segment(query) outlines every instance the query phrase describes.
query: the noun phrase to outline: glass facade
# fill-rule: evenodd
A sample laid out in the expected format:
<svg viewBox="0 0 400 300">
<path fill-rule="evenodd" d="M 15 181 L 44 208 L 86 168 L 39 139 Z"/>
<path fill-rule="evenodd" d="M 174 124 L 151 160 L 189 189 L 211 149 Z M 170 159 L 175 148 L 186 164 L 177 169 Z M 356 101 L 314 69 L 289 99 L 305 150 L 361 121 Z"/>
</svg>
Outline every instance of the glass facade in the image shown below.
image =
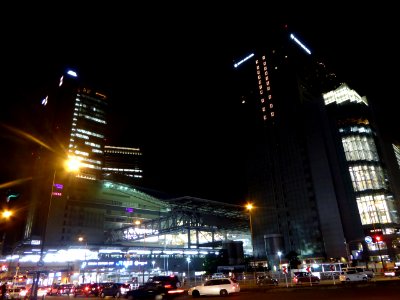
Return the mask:
<svg viewBox="0 0 400 300">
<path fill-rule="evenodd" d="M 106 96 L 97 92 L 93 93 L 90 89 L 82 88 L 76 93 L 74 107 L 69 144 L 69 156 L 78 159 L 81 165 L 79 177 L 95 180 L 102 169 L 103 164 L 104 142 L 105 137 L 104 133 L 104 129 L 107 123 L 106 121 L 105 104 Z"/>
<path fill-rule="evenodd" d="M 346 117 L 338 118 L 339 130 L 346 160 L 348 164 L 348 168 L 356 198 L 360 218 L 363 225 L 395 223 L 398 223 L 397 213 L 393 201 L 393 197 L 389 191 L 388 180 L 375 141 L 375 135 L 367 115 L 346 115 Z M 336 103 L 338 106 L 345 107 L 350 104 L 355 104 L 361 107 L 368 106 L 366 99 L 358 95 L 355 91 L 350 89 L 347 85 L 343 84 L 339 88 L 324 95 L 325 105 Z"/>
</svg>

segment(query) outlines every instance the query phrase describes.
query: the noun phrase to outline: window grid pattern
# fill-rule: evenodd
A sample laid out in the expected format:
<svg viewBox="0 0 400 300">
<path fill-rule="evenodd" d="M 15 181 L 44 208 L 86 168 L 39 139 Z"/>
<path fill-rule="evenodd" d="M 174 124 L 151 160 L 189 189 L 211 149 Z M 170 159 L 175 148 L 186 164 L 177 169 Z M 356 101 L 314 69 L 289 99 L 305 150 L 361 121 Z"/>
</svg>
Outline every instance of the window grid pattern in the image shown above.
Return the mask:
<svg viewBox="0 0 400 300">
<path fill-rule="evenodd" d="M 359 192 L 367 190 L 371 190 L 384 189 L 387 187 L 385 182 L 382 168 L 379 166 L 369 165 L 365 164 L 363 165 L 359 165 L 349 166 L 349 170 L 353 186 L 354 191 Z"/>
<path fill-rule="evenodd" d="M 398 145 L 393 144 L 392 146 L 395 154 L 396 158 L 399 168 L 400 168 L 400 146 Z"/>
<path fill-rule="evenodd" d="M 379 159 L 376 147 L 373 138 L 370 136 L 354 135 L 349 136 L 342 137 L 342 142 L 344 149 L 347 162 L 348 161 L 356 161 L 360 160 L 373 161 L 378 161 Z"/>
<path fill-rule="evenodd" d="M 379 195 L 369 195 L 365 196 L 357 197 L 357 201 L 358 209 L 360 214 L 362 225 L 372 224 L 376 224 L 380 223 L 381 224 L 394 222 L 393 221 L 389 213 L 388 201 L 383 193 Z"/>
</svg>

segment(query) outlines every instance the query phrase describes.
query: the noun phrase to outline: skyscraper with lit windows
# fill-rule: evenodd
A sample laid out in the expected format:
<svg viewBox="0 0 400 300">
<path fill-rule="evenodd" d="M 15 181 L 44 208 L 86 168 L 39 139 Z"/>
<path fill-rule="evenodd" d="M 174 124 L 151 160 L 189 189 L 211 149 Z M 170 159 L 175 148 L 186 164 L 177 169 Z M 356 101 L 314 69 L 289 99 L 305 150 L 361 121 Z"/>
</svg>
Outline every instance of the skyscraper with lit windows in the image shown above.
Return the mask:
<svg viewBox="0 0 400 300">
<path fill-rule="evenodd" d="M 44 235 L 42 231 L 49 216 L 53 198 L 62 197 L 72 176 L 63 170 L 63 164 L 68 159 L 74 159 L 79 161 L 79 171 L 72 175 L 82 179 L 89 180 L 101 179 L 104 156 L 105 135 L 107 122 L 106 118 L 107 102 L 107 96 L 102 92 L 94 88 L 79 77 L 75 71 L 69 70 L 60 76 L 58 82 L 54 81 L 54 86 L 48 88 L 49 93 L 43 99 L 41 103 L 40 120 L 40 130 L 43 142 L 35 153 L 36 164 L 35 169 L 35 182 L 32 186 L 32 199 L 30 203 L 24 237 L 28 239 L 34 236 L 40 236 Z"/>
<path fill-rule="evenodd" d="M 362 97 L 355 91 L 349 88 L 345 83 L 339 87 L 323 95 L 329 116 L 335 121 L 335 129 L 339 134 L 345 155 L 358 209 L 358 214 L 364 229 L 364 235 L 357 240 L 352 241 L 354 245 L 349 244 L 349 249 L 354 249 L 350 255 L 357 257 L 358 251 L 369 252 L 370 259 L 374 261 L 390 261 L 399 256 L 400 252 L 396 251 L 392 246 L 398 244 L 399 240 L 397 236 L 399 229 L 398 201 L 394 188 L 396 179 L 390 175 L 386 166 L 376 129 L 372 121 L 371 113 L 368 107 L 367 97 Z M 372 241 L 366 244 L 367 249 L 364 249 L 363 244 L 364 237 L 371 237 Z M 376 241 L 376 237 L 380 237 L 382 241 Z"/>
<path fill-rule="evenodd" d="M 142 156 L 142 151 L 138 148 L 125 147 L 117 146 L 105 145 L 104 153 L 104 157 L 103 178 L 109 180 L 128 183 L 136 185 L 142 182 L 143 177 Z"/>
<path fill-rule="evenodd" d="M 56 90 L 53 103 L 53 114 L 54 118 L 51 125 L 59 138 L 69 139 L 64 142 L 60 141 L 62 145 L 68 145 L 68 157 L 74 157 L 80 161 L 79 176 L 91 180 L 100 179 L 102 171 L 104 152 L 106 122 L 107 97 L 104 93 L 84 84 L 78 77 L 77 73 L 69 70 L 65 75 L 61 76 L 58 89 Z M 50 97 L 48 105 L 52 105 Z"/>
<path fill-rule="evenodd" d="M 389 191 L 382 162 L 377 155 L 379 151 L 372 142 L 373 126 L 363 126 L 361 135 L 370 137 L 356 145 L 367 148 L 357 153 L 373 157 L 370 162 L 348 161 L 349 149 L 354 144 L 344 137 L 344 127 L 338 126 L 341 114 L 332 109 L 333 105 L 325 105 L 324 96 L 332 94 L 350 97 L 345 103 L 352 103 L 356 94 L 345 89 L 329 69 L 298 36 L 286 29 L 272 37 L 265 36 L 267 46 L 249 50 L 233 65 L 236 76 L 236 86 L 246 117 L 243 123 L 246 128 L 246 133 L 243 138 L 248 150 L 248 201 L 255 205 L 252 210 L 253 246 L 255 259 L 266 260 L 271 269 L 279 265 L 278 253 L 296 252 L 303 260 L 319 261 L 331 258 L 348 260 L 353 259 L 367 259 L 366 255 L 374 258 L 375 252 L 368 253 L 369 248 L 364 239 L 369 233 L 364 225 L 368 216 L 364 207 L 360 212 L 360 204 L 367 198 L 380 203 L 382 211 L 368 215 L 376 218 L 381 212 L 384 219 L 398 226 L 396 206 Z M 373 180 L 367 181 L 377 189 L 381 188 L 379 197 L 376 190 L 370 191 L 376 196 L 366 195 L 367 186 L 363 191 L 355 191 L 355 177 L 361 176 L 360 168 L 375 176 Z M 347 105 L 342 105 L 340 112 L 347 113 L 355 119 L 372 122 L 366 105 L 358 112 Z M 364 252 L 358 251 L 362 245 Z M 364 98 L 357 96 L 358 101 Z"/>
</svg>

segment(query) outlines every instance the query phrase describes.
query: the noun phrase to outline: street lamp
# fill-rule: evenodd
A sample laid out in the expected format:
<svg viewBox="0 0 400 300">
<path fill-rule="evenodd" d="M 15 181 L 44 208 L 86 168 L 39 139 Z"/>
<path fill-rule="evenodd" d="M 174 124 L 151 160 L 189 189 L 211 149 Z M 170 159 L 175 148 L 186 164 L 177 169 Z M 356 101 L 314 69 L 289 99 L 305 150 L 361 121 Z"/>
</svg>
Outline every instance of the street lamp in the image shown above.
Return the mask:
<svg viewBox="0 0 400 300">
<path fill-rule="evenodd" d="M 79 236 L 78 239 L 79 242 L 81 243 L 85 242 L 84 256 L 85 264 L 87 259 L 86 253 L 87 247 L 87 241 L 83 236 Z M 83 270 L 82 281 L 82 283 L 85 283 L 85 270 Z M 80 266 L 80 272 L 81 274 L 82 263 Z"/>
<path fill-rule="evenodd" d="M 155 261 L 152 261 L 153 273 L 154 271 Z"/>
<path fill-rule="evenodd" d="M 10 210 L 6 208 L 1 212 L 1 218 L 5 220 L 6 223 L 9 219 L 10 219 L 13 214 L 14 213 Z M 1 252 L 0 254 L 3 254 L 4 250 L 4 246 L 6 237 L 6 233 L 7 231 L 5 228 L 5 232 L 4 230 L 1 243 Z M 5 224 L 7 225 L 7 223 Z M 5 227 L 7 228 L 7 226 Z"/>
<path fill-rule="evenodd" d="M 38 263 L 37 262 L 38 267 L 44 267 L 44 250 L 46 235 L 47 228 L 47 224 L 49 220 L 53 196 L 55 193 L 55 188 L 57 188 L 55 179 L 56 181 L 57 168 L 54 169 L 51 188 L 48 208 L 47 209 L 47 214 L 46 218 L 44 222 L 41 241 L 40 256 Z M 68 159 L 64 161 L 64 168 L 67 173 L 73 172 L 77 172 L 79 169 L 80 163 L 81 162 L 74 157 L 68 157 Z M 33 300 L 37 300 L 38 286 L 39 284 L 40 272 L 38 269 L 36 276 L 36 281 L 34 281 L 32 285 L 33 295 Z"/>
<path fill-rule="evenodd" d="M 277 254 L 279 258 L 279 269 L 281 269 L 281 260 L 282 252 L 280 251 L 278 251 Z"/>
<path fill-rule="evenodd" d="M 191 261 L 190 257 L 187 257 L 186 260 L 187 260 L 188 268 L 188 277 L 187 275 L 188 281 L 188 286 L 190 286 L 190 271 L 189 266 Z"/>
<path fill-rule="evenodd" d="M 2 212 L 1 216 L 2 214 L 2 218 L 7 219 L 9 219 L 12 215 L 13 214 L 12 211 L 11 211 L 7 209 L 6 209 Z"/>
<path fill-rule="evenodd" d="M 246 206 L 246 208 L 249 212 L 249 218 L 250 228 L 251 238 L 252 250 L 252 254 L 254 258 L 254 246 L 253 235 L 252 220 L 252 216 L 251 212 L 254 207 L 252 203 L 247 203 Z"/>
</svg>

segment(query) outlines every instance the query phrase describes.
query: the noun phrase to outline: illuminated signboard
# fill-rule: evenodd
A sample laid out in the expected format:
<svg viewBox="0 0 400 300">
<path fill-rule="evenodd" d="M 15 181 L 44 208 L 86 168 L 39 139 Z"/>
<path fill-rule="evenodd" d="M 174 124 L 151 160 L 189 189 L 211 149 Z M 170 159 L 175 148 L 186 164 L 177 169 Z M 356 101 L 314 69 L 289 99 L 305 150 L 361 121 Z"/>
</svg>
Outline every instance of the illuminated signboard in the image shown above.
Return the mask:
<svg viewBox="0 0 400 300">
<path fill-rule="evenodd" d="M 53 196 L 60 197 L 62 196 L 62 192 L 61 191 L 63 188 L 63 184 L 58 183 L 54 183 L 56 184 L 53 184 L 53 188 L 54 187 L 56 191 L 53 190 L 52 193 Z"/>
<path fill-rule="evenodd" d="M 290 34 L 290 38 L 296 42 L 305 52 L 311 55 L 311 51 L 300 41 L 292 34 Z"/>
</svg>

